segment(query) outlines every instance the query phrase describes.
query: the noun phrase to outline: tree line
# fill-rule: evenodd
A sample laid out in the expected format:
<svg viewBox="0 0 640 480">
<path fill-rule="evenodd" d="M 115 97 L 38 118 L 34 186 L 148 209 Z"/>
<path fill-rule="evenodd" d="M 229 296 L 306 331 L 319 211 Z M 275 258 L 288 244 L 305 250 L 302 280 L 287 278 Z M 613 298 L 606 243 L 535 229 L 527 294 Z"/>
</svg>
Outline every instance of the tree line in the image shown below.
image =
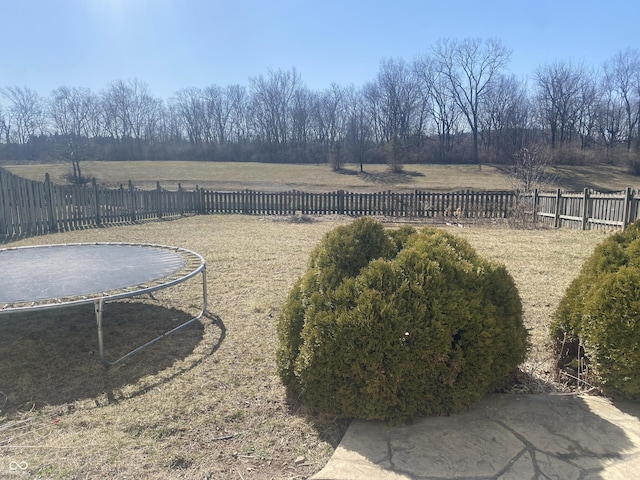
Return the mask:
<svg viewBox="0 0 640 480">
<path fill-rule="evenodd" d="M 323 91 L 309 90 L 296 68 L 271 70 L 267 74 L 249 78 L 248 84 L 181 88 L 166 101 L 153 95 L 147 83 L 138 79 L 115 80 L 98 93 L 83 87 L 60 86 L 44 97 L 28 87 L 8 86 L 0 89 L 0 159 L 71 162 L 79 178 L 81 160 L 169 159 L 327 163 L 337 170 L 347 162 L 359 164 L 388 162 L 393 169 L 412 162 L 466 163 L 473 162 L 510 163 L 526 148 L 544 149 L 551 161 L 570 163 L 623 159 L 637 166 L 640 149 L 640 49 L 626 48 L 598 67 L 563 59 L 539 66 L 529 78 L 518 78 L 507 71 L 511 51 L 497 39 L 441 39 L 425 54 L 411 61 L 400 58 L 382 59 L 376 78 L 359 87 L 333 84 Z"/>
</svg>

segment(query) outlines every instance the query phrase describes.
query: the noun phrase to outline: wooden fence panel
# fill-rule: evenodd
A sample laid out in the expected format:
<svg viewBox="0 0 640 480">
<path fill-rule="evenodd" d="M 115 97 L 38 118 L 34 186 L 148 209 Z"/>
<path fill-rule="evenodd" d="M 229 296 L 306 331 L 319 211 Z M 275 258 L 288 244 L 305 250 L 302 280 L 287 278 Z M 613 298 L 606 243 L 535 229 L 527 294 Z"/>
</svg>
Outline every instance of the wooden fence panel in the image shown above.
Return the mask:
<svg viewBox="0 0 640 480">
<path fill-rule="evenodd" d="M 547 192 L 535 192 L 532 197 L 535 201 L 534 210 L 534 220 L 551 226 L 578 229 L 606 229 L 617 228 L 622 229 L 639 218 L 640 212 L 640 199 L 637 192 L 628 188 L 624 191 L 616 193 L 604 193 L 596 192 L 586 189 L 581 193 L 570 192 L 565 194 L 558 189 L 555 193 Z"/>
<path fill-rule="evenodd" d="M 626 191 L 619 194 L 593 193 L 589 193 L 589 198 L 591 202 L 591 210 L 596 210 L 597 215 L 590 216 L 587 221 L 589 228 L 606 228 L 617 227 L 622 228 L 628 224 L 628 217 L 631 207 L 630 188 Z"/>
</svg>

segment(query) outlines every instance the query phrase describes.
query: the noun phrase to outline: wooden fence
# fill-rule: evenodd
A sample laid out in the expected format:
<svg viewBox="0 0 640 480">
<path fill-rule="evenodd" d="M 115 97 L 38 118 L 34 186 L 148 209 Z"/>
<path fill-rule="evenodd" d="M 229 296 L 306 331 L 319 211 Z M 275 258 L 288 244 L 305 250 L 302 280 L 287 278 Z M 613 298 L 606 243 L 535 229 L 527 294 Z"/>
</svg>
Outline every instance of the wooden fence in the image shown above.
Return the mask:
<svg viewBox="0 0 640 480">
<path fill-rule="evenodd" d="M 638 192 L 627 187 L 624 191 L 615 193 L 602 193 L 587 189 L 577 193 L 566 193 L 558 189 L 554 192 L 540 192 L 536 191 L 531 195 L 522 197 L 524 201 L 529 203 L 530 211 L 535 212 L 534 220 L 550 226 L 584 230 L 589 229 L 622 229 L 639 218 L 640 197 Z"/>
<path fill-rule="evenodd" d="M 248 190 L 232 192 L 222 192 L 199 189 L 188 191 L 180 188 L 176 191 L 165 190 L 158 184 L 155 190 L 139 190 L 131 183 L 118 189 L 105 189 L 94 183 L 82 186 L 64 186 L 52 184 L 47 174 L 44 183 L 26 180 L 0 168 L 0 241 L 11 238 L 108 225 L 124 224 L 144 220 L 195 214 L 302 215 L 334 214 L 354 216 L 374 216 L 465 220 L 507 218 L 518 215 L 556 227 L 583 228 L 623 228 L 638 217 L 640 200 L 636 192 L 629 189 L 621 193 L 607 194 L 586 190 L 582 193 L 536 192 L 530 195 L 521 195 L 512 191 L 491 192 L 487 191 L 431 192 L 419 191 L 405 193 L 388 191 L 373 193 L 357 193 L 342 191 L 322 193 L 310 193 L 297 191 L 279 192 L 261 192 Z"/>
<path fill-rule="evenodd" d="M 307 215 L 334 214 L 354 216 L 379 216 L 421 218 L 449 217 L 482 218 L 502 218 L 507 217 L 515 204 L 516 196 L 514 192 L 476 192 L 467 190 L 458 192 L 427 192 L 419 191 L 403 193 L 389 191 L 374 193 L 357 193 L 341 191 L 322 193 L 310 193 L 295 191 L 272 193 L 247 190 L 234 192 L 218 192 L 199 190 L 201 201 L 200 210 L 205 213 L 228 213 L 265 215 L 274 214 L 284 215 L 299 214 Z"/>
<path fill-rule="evenodd" d="M 34 235 L 92 227 L 127 223 L 154 218 L 169 217 L 198 212 L 200 199 L 199 193 L 195 191 L 166 191 L 159 186 L 154 190 L 148 191 L 136 189 L 130 182 L 127 188 L 111 189 L 103 189 L 94 183 L 82 186 L 54 185 L 47 174 L 44 182 L 31 181 L 17 176 L 0 168 L 0 239 L 10 237 Z"/>
</svg>

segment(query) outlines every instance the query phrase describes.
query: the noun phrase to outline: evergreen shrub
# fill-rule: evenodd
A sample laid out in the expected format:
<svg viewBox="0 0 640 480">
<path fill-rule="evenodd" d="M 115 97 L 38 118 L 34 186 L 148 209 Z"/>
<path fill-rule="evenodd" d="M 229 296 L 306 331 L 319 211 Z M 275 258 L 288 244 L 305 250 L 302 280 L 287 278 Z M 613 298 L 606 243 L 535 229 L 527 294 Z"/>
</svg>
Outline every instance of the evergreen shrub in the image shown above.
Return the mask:
<svg viewBox="0 0 640 480">
<path fill-rule="evenodd" d="M 402 424 L 419 415 L 437 415 L 460 411 L 472 406 L 513 371 L 525 358 L 528 346 L 528 334 L 523 324 L 521 302 L 513 280 L 504 267 L 481 258 L 467 242 L 443 231 L 428 228 L 418 231 L 410 227 L 386 231 L 380 223 L 368 218 L 363 218 L 329 232 L 312 253 L 307 270 L 292 288 L 278 321 L 279 342 L 277 360 L 279 375 L 291 394 L 318 410 L 344 418 L 378 419 Z"/>
<path fill-rule="evenodd" d="M 555 313 L 551 328 L 552 341 L 560 358 L 559 366 L 564 367 L 572 361 L 577 362 L 579 356 L 582 364 L 588 364 L 595 383 L 606 393 L 619 398 L 640 399 L 640 221 L 628 227 L 625 231 L 614 234 L 599 244 L 568 288 Z"/>
</svg>

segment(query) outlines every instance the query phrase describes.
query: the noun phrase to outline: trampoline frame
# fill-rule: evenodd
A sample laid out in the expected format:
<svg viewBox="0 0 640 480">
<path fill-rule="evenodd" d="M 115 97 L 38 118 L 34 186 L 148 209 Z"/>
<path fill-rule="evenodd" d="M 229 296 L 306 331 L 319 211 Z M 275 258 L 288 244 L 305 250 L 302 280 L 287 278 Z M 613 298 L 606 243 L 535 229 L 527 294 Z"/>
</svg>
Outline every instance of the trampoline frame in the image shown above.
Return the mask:
<svg viewBox="0 0 640 480">
<path fill-rule="evenodd" d="M 148 243 L 95 242 L 97 243 L 78 243 L 37 245 L 5 248 L 0 250 L 10 250 L 73 246 L 94 246 L 107 245 L 157 248 L 177 252 L 187 260 L 184 267 L 171 274 L 150 281 L 153 285 L 145 286 L 133 285 L 122 289 L 104 292 L 95 292 L 77 297 L 71 297 L 59 299 L 53 298 L 35 302 L 22 302 L 0 306 L 0 315 L 61 308 L 93 303 L 97 326 L 99 357 L 101 362 L 107 367 L 114 366 L 151 345 L 197 321 L 206 314 L 207 302 L 206 262 L 200 254 L 184 248 Z M 198 274 L 202 274 L 202 307 L 198 315 L 173 328 L 127 353 L 113 361 L 107 360 L 104 347 L 103 322 L 104 307 L 106 303 L 137 296 L 172 287 L 194 277 Z M 188 260 L 195 261 L 200 264 L 194 268 L 189 268 Z M 187 272 L 173 278 L 180 271 Z"/>
</svg>

